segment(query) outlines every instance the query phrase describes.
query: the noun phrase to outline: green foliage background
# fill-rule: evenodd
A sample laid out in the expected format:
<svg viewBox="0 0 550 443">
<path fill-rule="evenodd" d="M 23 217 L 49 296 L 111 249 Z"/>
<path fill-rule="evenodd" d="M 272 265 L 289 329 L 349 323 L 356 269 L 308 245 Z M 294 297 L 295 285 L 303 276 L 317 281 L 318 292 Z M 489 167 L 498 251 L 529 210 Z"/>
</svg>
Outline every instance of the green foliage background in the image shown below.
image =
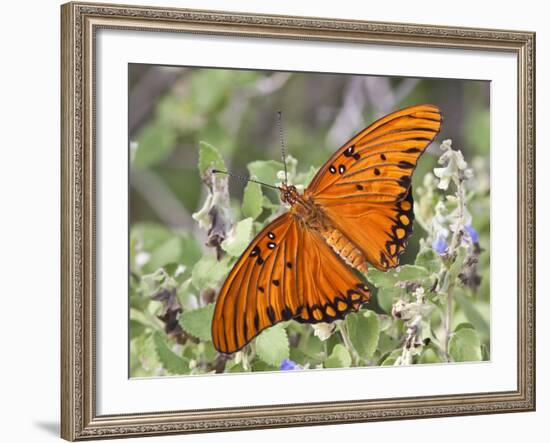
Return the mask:
<svg viewBox="0 0 550 443">
<path fill-rule="evenodd" d="M 489 83 L 471 81 L 165 67 L 132 64 L 130 68 L 130 336 L 130 376 L 148 376 L 311 368 L 485 360 L 490 358 L 489 212 Z M 293 183 L 306 185 L 315 170 L 347 139 L 378 117 L 404 106 L 428 102 L 440 106 L 445 118 L 438 142 L 451 137 L 475 176 L 465 181 L 464 198 L 471 224 L 479 237 L 477 252 L 472 244 L 459 246 L 450 258 L 434 251 L 434 217 L 456 211 L 452 188 L 440 190 L 432 173 L 441 153 L 436 142 L 421 159 L 413 178 L 417 222 L 408 249 L 402 257 L 399 272 L 369 272 L 368 279 L 374 295 L 371 304 L 331 326 L 317 328 L 288 321 L 267 330 L 242 351 L 230 356 L 219 355 L 211 344 L 210 325 L 216 293 L 235 260 L 254 235 L 280 209 L 277 193 L 235 180 L 229 181 L 229 198 L 224 207 L 231 227 L 219 251 L 207 245 L 208 217 L 199 213 L 210 192 L 200 178 L 212 166 L 247 177 L 252 175 L 267 183 L 277 183 L 277 172 L 282 169 L 276 112 L 282 109 L 284 132 Z M 420 315 L 422 322 L 406 350 L 412 319 L 406 315 Z M 452 297 L 439 286 L 442 275 L 450 284 Z M 405 316 L 396 317 L 396 304 L 403 302 Z M 473 271 L 480 279 L 476 284 L 464 277 Z M 450 325 L 444 326 L 450 308 Z"/>
</svg>

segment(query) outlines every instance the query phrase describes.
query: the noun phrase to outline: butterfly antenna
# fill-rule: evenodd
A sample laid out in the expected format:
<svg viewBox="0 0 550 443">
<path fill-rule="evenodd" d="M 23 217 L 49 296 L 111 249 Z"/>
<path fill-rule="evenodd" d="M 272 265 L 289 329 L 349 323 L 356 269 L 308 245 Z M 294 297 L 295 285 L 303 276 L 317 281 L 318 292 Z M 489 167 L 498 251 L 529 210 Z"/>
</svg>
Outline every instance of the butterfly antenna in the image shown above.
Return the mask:
<svg viewBox="0 0 550 443">
<path fill-rule="evenodd" d="M 223 171 L 215 169 L 214 170 L 213 168 L 212 173 L 216 173 L 228 175 L 229 176 L 245 182 L 251 182 L 259 184 L 266 187 L 274 189 L 279 190 L 279 188 L 275 186 L 271 185 L 252 179 L 241 176 L 231 173 L 227 171 Z"/>
<path fill-rule="evenodd" d="M 288 176 L 285 151 L 285 146 L 283 133 L 282 120 L 282 113 L 280 110 L 277 112 L 278 118 L 278 122 L 279 132 L 281 147 L 282 160 L 284 165 L 285 179 L 285 184 L 289 183 L 288 182 Z"/>
</svg>

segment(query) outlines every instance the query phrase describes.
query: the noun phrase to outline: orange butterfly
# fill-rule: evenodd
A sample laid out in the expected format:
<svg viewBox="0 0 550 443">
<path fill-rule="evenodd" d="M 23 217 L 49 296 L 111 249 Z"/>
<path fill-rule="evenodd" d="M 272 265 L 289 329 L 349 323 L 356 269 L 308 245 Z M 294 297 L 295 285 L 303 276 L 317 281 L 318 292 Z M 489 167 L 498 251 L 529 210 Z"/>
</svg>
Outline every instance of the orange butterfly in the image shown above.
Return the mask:
<svg viewBox="0 0 550 443">
<path fill-rule="evenodd" d="M 279 189 L 282 202 L 290 206 L 288 211 L 273 221 L 257 235 L 238 260 L 225 281 L 217 299 L 212 325 L 213 344 L 220 353 L 232 353 L 242 348 L 263 330 L 279 322 L 291 319 L 304 323 L 332 322 L 357 309 L 371 297 L 368 288 L 352 270 L 367 273 L 367 262 L 382 271 L 395 267 L 411 233 L 414 217 L 411 178 L 418 159 L 439 132 L 442 118 L 439 108 L 432 105 L 417 105 L 395 112 L 378 120 L 360 132 L 334 153 L 318 172 L 302 195 L 298 193 L 296 187 L 283 183 Z"/>
</svg>

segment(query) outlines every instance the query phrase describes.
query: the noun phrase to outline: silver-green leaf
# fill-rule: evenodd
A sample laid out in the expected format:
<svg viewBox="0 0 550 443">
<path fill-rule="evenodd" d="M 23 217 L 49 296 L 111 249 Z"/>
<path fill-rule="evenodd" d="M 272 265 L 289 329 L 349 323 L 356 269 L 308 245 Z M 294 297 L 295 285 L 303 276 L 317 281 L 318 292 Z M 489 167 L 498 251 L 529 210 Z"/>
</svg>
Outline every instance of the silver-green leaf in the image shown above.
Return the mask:
<svg viewBox="0 0 550 443">
<path fill-rule="evenodd" d="M 184 311 L 179 317 L 179 324 L 184 330 L 195 337 L 205 341 L 212 341 L 211 332 L 211 327 L 214 310 L 214 304 L 209 304 L 206 306 L 188 311 Z"/>
<path fill-rule="evenodd" d="M 256 338 L 255 345 L 258 356 L 266 363 L 273 366 L 279 367 L 281 363 L 284 359 L 289 357 L 289 344 L 286 331 L 282 324 L 279 324 L 265 330 Z"/>
</svg>

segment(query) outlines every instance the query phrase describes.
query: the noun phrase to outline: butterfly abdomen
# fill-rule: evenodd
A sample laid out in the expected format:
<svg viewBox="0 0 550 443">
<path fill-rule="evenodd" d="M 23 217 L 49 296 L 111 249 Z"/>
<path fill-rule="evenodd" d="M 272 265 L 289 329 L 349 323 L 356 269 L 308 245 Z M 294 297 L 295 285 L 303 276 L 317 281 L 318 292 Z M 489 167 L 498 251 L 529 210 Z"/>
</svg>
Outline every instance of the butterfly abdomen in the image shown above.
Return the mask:
<svg viewBox="0 0 550 443">
<path fill-rule="evenodd" d="M 366 261 L 363 254 L 354 243 L 350 240 L 339 230 L 333 227 L 328 227 L 320 232 L 327 243 L 348 265 L 364 273 L 367 273 Z"/>
</svg>

